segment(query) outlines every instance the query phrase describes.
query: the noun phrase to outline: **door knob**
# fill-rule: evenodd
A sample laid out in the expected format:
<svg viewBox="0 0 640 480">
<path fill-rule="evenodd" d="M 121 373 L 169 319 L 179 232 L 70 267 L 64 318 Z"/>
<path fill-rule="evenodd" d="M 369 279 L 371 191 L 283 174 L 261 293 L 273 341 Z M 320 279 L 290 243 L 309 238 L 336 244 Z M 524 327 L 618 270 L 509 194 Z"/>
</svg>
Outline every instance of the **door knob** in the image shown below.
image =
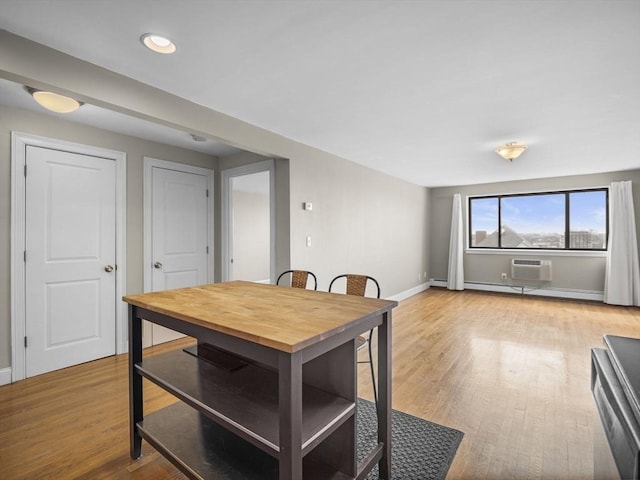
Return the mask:
<svg viewBox="0 0 640 480">
<path fill-rule="evenodd" d="M 154 268 L 158 269 L 162 268 L 162 263 L 160 262 L 155 262 L 153 266 L 154 266 Z"/>
<path fill-rule="evenodd" d="M 109 273 L 113 271 L 114 269 L 115 268 L 111 265 L 106 265 L 104 268 L 105 271 Z"/>
</svg>

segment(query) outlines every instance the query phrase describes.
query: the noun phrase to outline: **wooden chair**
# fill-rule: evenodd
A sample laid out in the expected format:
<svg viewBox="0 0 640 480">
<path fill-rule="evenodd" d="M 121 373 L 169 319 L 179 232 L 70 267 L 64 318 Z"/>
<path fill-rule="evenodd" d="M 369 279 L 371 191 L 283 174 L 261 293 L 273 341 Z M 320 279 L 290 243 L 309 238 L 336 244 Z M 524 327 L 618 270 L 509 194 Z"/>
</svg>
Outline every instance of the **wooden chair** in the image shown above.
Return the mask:
<svg viewBox="0 0 640 480">
<path fill-rule="evenodd" d="M 330 283 L 328 291 L 331 292 L 334 290 L 334 284 L 337 280 L 346 279 L 346 295 L 365 296 L 368 283 L 371 282 L 375 288 L 376 298 L 380 298 L 380 288 L 379 284 L 375 278 L 366 275 L 350 274 L 342 274 L 335 277 Z M 373 363 L 372 348 L 372 336 L 375 328 L 370 330 L 368 337 L 363 335 L 357 338 L 357 349 L 359 350 L 366 345 L 368 346 L 368 360 L 364 361 L 358 361 L 358 363 L 369 363 L 371 373 L 373 390 L 376 407 L 377 407 L 377 392 L 375 374 Z"/>
<path fill-rule="evenodd" d="M 312 272 L 304 270 L 288 270 L 281 273 L 276 281 L 276 285 L 280 285 L 280 281 L 286 274 L 291 274 L 290 286 L 294 288 L 299 288 L 306 289 L 308 284 L 309 276 L 313 281 L 313 290 L 317 290 L 317 278 Z"/>
</svg>

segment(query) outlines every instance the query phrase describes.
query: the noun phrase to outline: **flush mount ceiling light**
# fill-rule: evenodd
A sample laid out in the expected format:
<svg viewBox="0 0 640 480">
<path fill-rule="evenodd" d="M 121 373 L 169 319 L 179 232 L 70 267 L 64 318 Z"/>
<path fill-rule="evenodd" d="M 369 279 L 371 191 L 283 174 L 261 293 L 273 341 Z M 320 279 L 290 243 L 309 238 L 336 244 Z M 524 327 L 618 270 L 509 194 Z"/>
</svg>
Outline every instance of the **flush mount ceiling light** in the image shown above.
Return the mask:
<svg viewBox="0 0 640 480">
<path fill-rule="evenodd" d="M 527 149 L 527 145 L 516 142 L 510 142 L 496 149 L 496 153 L 505 159 L 511 161 L 517 158 Z"/>
<path fill-rule="evenodd" d="M 175 44 L 171 42 L 171 40 L 161 35 L 149 33 L 141 35 L 140 40 L 146 47 L 155 52 L 165 54 L 171 54 L 175 52 L 176 48 Z"/>
<path fill-rule="evenodd" d="M 43 107 L 51 111 L 58 113 L 70 113 L 78 109 L 83 103 L 72 98 L 52 92 L 38 90 L 30 87 L 26 87 L 27 91 L 31 94 L 35 101 Z"/>
</svg>

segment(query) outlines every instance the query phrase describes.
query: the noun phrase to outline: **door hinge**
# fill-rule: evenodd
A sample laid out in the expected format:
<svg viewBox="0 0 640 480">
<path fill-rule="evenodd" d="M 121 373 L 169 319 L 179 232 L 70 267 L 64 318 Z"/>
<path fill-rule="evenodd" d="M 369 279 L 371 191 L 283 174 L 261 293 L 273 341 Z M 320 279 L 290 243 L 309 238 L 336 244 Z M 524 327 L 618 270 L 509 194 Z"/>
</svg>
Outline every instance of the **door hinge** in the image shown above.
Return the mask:
<svg viewBox="0 0 640 480">
<path fill-rule="evenodd" d="M 28 346 L 27 343 L 27 336 L 24 336 L 24 347 L 26 348 Z"/>
<path fill-rule="evenodd" d="M 27 166 L 25 163 L 24 168 L 24 175 L 26 178 L 27 174 Z"/>
<path fill-rule="evenodd" d="M 206 196 L 208 199 L 209 195 L 209 189 L 206 189 Z"/>
<path fill-rule="evenodd" d="M 209 246 L 206 246 L 206 254 L 209 254 Z"/>
<path fill-rule="evenodd" d="M 23 253 L 23 259 L 26 264 L 26 249 Z"/>
</svg>

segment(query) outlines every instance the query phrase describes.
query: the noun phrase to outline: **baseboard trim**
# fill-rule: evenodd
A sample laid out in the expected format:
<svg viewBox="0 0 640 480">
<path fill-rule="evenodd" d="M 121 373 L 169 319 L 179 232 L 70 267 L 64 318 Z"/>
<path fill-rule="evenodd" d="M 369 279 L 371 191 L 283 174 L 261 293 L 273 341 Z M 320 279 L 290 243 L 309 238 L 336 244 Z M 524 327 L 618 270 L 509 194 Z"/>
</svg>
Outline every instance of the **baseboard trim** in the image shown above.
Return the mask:
<svg viewBox="0 0 640 480">
<path fill-rule="evenodd" d="M 12 369 L 10 367 L 6 368 L 0 369 L 0 386 L 6 385 L 12 383 Z"/>
<path fill-rule="evenodd" d="M 387 300 L 401 301 L 430 288 L 431 284 L 427 282 L 412 288 L 399 293 L 390 297 L 386 297 Z"/>
<path fill-rule="evenodd" d="M 595 291 L 571 289 L 563 289 L 550 287 L 516 286 L 496 284 L 490 284 L 470 282 L 465 282 L 464 289 L 523 295 L 541 296 L 548 297 L 563 298 L 579 300 L 604 301 L 604 292 L 600 291 Z M 447 281 L 432 279 L 430 285 L 436 287 L 447 287 Z"/>
</svg>

